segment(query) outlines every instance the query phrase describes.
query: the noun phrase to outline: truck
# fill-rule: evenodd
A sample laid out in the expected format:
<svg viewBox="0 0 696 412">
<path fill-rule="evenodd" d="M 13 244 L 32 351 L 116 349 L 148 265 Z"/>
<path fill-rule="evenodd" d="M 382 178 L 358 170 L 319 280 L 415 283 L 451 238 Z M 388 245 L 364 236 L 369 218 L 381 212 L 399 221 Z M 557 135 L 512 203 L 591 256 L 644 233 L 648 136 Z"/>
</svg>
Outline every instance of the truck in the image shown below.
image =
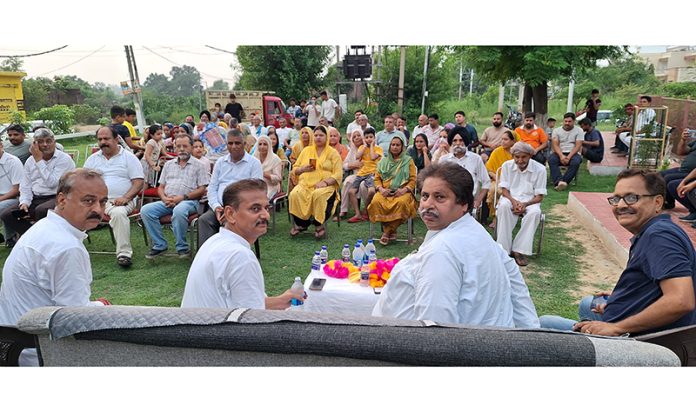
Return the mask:
<svg viewBox="0 0 696 412">
<path fill-rule="evenodd" d="M 241 121 L 245 123 L 250 123 L 250 115 L 255 114 L 261 116 L 262 123 L 265 127 L 270 125 L 278 127 L 278 118 L 284 118 L 289 121 L 293 117 L 286 113 L 286 106 L 280 97 L 276 96 L 273 91 L 251 91 L 229 90 L 205 90 L 206 107 L 210 109 L 215 108 L 215 103 L 219 103 L 223 109 L 230 101 L 229 97 L 231 93 L 236 95 L 236 102 L 241 104 L 244 110 L 244 116 Z"/>
<path fill-rule="evenodd" d="M 12 120 L 12 112 L 19 112 L 25 115 L 24 104 L 24 100 L 22 88 L 22 78 L 26 76 L 26 73 L 22 72 L 12 72 L 0 71 L 0 123 L 10 123 Z"/>
</svg>

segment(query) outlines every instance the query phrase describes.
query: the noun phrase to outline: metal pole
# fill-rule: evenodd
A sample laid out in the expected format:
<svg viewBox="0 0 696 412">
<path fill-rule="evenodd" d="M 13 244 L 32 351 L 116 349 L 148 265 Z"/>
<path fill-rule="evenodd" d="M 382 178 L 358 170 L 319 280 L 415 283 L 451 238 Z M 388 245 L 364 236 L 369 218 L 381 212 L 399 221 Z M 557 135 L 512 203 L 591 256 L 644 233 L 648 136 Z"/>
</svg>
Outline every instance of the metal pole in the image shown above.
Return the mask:
<svg viewBox="0 0 696 412">
<path fill-rule="evenodd" d="M 503 112 L 505 93 L 505 88 L 504 84 L 501 83 L 500 88 L 499 86 L 498 105 L 498 111 Z"/>
<path fill-rule="evenodd" d="M 145 125 L 145 121 L 143 109 L 142 90 L 141 90 L 135 94 L 139 103 L 139 110 L 136 105 L 136 114 L 138 121 L 138 129 L 141 134 L 143 133 Z M 133 66 L 133 70 L 136 84 L 134 89 L 141 89 L 136 61 L 135 60 L 133 49 L 131 44 L 130 49 L 130 54 Z"/>
<path fill-rule="evenodd" d="M 474 71 L 475 70 L 471 69 L 470 74 L 469 95 L 471 95 L 473 91 L 473 85 Z"/>
<path fill-rule="evenodd" d="M 398 94 L 398 98 L 397 102 L 398 108 L 399 113 L 403 113 L 404 99 L 404 83 L 405 71 L 406 51 L 406 47 L 401 45 L 400 52 L 400 66 L 399 73 Z"/>
<path fill-rule="evenodd" d="M 131 47 L 127 45 L 125 47 L 128 62 L 128 66 L 131 84 L 132 92 L 132 97 L 134 104 L 137 118 L 138 122 L 138 130 L 142 135 L 144 128 L 145 120 L 142 112 L 140 99 L 136 91 L 139 86 L 136 80 L 136 76 L 134 66 L 134 60 Z"/>
<path fill-rule="evenodd" d="M 421 113 L 425 113 L 425 103 L 427 95 L 427 75 L 428 71 L 429 59 L 430 46 L 426 46 L 425 53 L 424 64 L 423 77 L 422 98 Z"/>
</svg>

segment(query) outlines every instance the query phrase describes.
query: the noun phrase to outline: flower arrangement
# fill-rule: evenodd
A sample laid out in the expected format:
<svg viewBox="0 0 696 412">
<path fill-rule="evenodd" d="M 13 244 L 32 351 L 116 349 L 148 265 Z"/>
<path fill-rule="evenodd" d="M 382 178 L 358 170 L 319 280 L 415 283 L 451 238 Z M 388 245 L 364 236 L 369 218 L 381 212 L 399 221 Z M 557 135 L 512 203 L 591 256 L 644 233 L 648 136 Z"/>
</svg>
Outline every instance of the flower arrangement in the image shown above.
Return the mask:
<svg viewBox="0 0 696 412">
<path fill-rule="evenodd" d="M 348 278 L 349 282 L 356 283 L 360 282 L 360 268 L 348 262 L 344 262 L 337 260 L 330 260 L 324 267 L 324 273 L 330 277 L 342 279 Z M 369 283 L 371 287 L 383 287 L 387 282 L 390 277 L 391 272 L 393 268 L 399 260 L 398 258 L 390 258 L 392 259 L 380 260 L 369 263 L 370 273 Z"/>
</svg>

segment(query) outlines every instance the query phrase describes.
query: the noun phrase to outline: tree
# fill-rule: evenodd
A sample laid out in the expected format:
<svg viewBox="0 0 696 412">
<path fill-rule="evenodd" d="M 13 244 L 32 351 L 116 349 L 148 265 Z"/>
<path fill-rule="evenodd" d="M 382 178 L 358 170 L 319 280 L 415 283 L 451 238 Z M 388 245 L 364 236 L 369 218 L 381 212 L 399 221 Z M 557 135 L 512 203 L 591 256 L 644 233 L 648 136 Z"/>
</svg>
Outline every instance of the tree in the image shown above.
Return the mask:
<svg viewBox="0 0 696 412">
<path fill-rule="evenodd" d="M 518 79 L 524 82 L 525 86 L 523 110 L 528 112 L 532 107 L 532 103 L 537 116 L 537 123 L 545 122 L 548 111 L 548 82 L 556 79 L 579 75 L 596 66 L 598 60 L 617 58 L 626 52 L 627 48 L 623 46 L 471 46 L 461 49 L 468 66 L 473 68 L 483 77 L 489 80 L 503 83 L 509 80 Z"/>
<path fill-rule="evenodd" d="M 286 98 L 306 96 L 309 92 L 319 89 L 322 83 L 322 74 L 328 61 L 331 50 L 331 46 L 238 46 L 236 50 L 237 58 L 242 71 L 237 85 L 244 89 L 275 91 L 278 95 Z"/>
<path fill-rule="evenodd" d="M 171 88 L 169 78 L 165 75 L 157 73 L 150 73 L 145 80 L 143 87 L 151 90 L 156 93 L 161 94 L 165 94 L 169 92 Z"/>
<path fill-rule="evenodd" d="M 10 57 L 0 62 L 0 71 L 19 72 L 23 70 L 23 62 L 20 58 L 14 57 Z"/>
<path fill-rule="evenodd" d="M 181 67 L 172 67 L 170 72 L 171 80 L 171 93 L 175 96 L 191 96 L 200 90 L 201 76 L 199 72 L 195 67 L 185 65 Z"/>
<path fill-rule="evenodd" d="M 230 90 L 229 88 L 229 84 L 225 81 L 221 79 L 219 79 L 215 81 L 211 87 L 212 90 Z"/>
</svg>

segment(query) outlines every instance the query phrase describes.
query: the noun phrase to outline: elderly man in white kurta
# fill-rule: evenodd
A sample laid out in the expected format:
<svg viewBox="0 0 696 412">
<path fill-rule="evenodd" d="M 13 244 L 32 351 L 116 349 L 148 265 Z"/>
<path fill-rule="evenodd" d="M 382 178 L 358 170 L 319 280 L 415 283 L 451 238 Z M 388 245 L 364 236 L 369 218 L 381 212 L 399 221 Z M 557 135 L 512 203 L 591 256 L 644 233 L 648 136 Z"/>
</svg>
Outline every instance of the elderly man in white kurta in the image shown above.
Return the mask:
<svg viewBox="0 0 696 412">
<path fill-rule="evenodd" d="M 20 317 L 33 308 L 45 306 L 80 306 L 109 304 L 104 300 L 90 303 L 92 273 L 89 255 L 83 243 L 87 230 L 92 229 L 101 221 L 108 191 L 99 171 L 88 169 L 75 169 L 62 176 L 58 184 L 55 211 L 49 210 L 46 218 L 36 223 L 20 238 L 7 259 L 2 271 L 2 284 L 0 288 L 0 325 L 15 326 Z M 19 365 L 39 365 L 35 350 L 24 350 L 20 356 Z"/>
<path fill-rule="evenodd" d="M 497 242 L 514 258 L 518 265 L 525 266 L 528 262 L 526 256 L 531 254 L 532 250 L 534 234 L 539 223 L 541 214 L 540 203 L 546 193 L 546 168 L 538 162 L 529 162 L 534 153 L 532 146 L 523 142 L 516 142 L 511 149 L 513 160 L 506 161 L 501 167 L 501 175 L 499 184 L 502 194 L 497 206 Z M 520 216 L 522 219 L 521 227 L 513 242 L 512 233 Z"/>
<path fill-rule="evenodd" d="M 473 203 L 471 175 L 467 170 L 451 163 L 434 164 L 423 170 L 419 176 L 421 191 L 419 213 L 429 230 L 421 246 L 398 263 L 393 269 L 390 278 L 373 310 L 373 316 L 379 316 L 459 324 L 504 327 L 533 328 L 539 327 L 536 311 L 527 287 L 516 264 L 492 239 L 487 232 L 468 212 Z"/>
<path fill-rule="evenodd" d="M 84 167 L 98 170 L 102 173 L 109 192 L 109 200 L 104 211 L 109 218 L 109 224 L 112 228 L 116 245 L 117 263 L 123 267 L 129 267 L 132 263 L 132 249 L 130 237 L 130 222 L 128 215 L 136 208 L 138 194 L 143 189 L 144 173 L 142 165 L 133 153 L 123 149 L 118 143 L 118 136 L 114 129 L 107 127 L 101 127 L 97 132 L 97 140 L 101 150 L 92 154 L 85 162 Z"/>
</svg>

